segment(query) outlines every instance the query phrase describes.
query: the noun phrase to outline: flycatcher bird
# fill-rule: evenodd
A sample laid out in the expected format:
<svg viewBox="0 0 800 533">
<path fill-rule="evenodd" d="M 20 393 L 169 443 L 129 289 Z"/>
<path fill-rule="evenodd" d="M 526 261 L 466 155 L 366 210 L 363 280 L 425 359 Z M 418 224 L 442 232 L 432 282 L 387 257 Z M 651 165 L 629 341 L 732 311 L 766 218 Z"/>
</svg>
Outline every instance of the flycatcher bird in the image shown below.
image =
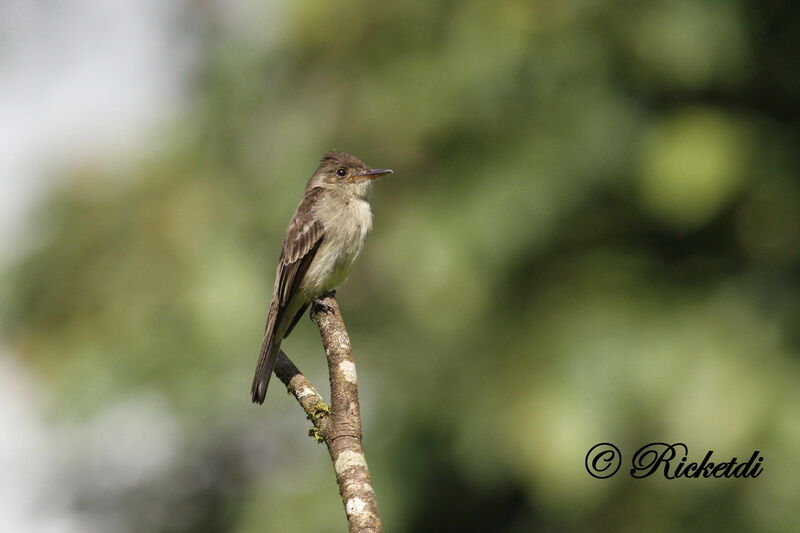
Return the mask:
<svg viewBox="0 0 800 533">
<path fill-rule="evenodd" d="M 307 184 L 303 197 L 288 226 L 277 268 L 274 288 L 258 362 L 251 390 L 251 398 L 254 403 L 263 403 L 282 340 L 288 336 L 311 302 L 322 295 L 333 290 L 344 281 L 363 246 L 372 224 L 372 213 L 367 197 L 374 179 L 394 171 L 387 169 L 371 169 L 358 158 L 343 152 L 332 151 L 325 153 L 319 166 Z"/>
</svg>

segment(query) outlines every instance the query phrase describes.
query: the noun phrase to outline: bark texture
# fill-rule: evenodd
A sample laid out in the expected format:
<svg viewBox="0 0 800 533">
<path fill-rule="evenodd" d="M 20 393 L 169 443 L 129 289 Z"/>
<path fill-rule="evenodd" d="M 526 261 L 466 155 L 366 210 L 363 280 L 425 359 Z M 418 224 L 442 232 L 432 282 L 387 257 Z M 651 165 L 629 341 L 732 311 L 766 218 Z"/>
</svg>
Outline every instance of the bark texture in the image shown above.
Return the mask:
<svg viewBox="0 0 800 533">
<path fill-rule="evenodd" d="M 281 350 L 275 368 L 275 373 L 302 407 L 313 426 L 309 433 L 318 440 L 325 442 L 333 464 L 337 482 L 347 518 L 350 533 L 382 533 L 382 525 L 378 512 L 376 500 L 362 446 L 361 421 L 356 370 L 349 338 L 334 295 L 325 295 L 314 302 L 311 315 L 320 332 L 328 363 L 331 392 L 330 407 L 309 381 Z"/>
</svg>

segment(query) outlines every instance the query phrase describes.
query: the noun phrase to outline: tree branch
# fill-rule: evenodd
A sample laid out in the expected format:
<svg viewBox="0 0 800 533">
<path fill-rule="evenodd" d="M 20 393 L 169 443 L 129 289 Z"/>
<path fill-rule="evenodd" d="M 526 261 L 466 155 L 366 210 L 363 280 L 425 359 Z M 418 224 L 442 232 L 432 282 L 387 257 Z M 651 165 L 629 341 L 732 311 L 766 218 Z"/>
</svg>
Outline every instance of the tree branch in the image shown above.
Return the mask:
<svg viewBox="0 0 800 533">
<path fill-rule="evenodd" d="M 289 359 L 283 351 L 279 353 L 274 372 L 298 402 L 314 425 L 309 433 L 319 441 L 325 442 L 334 466 L 337 482 L 347 518 L 350 533 L 382 533 L 382 524 L 378 513 L 376 500 L 362 446 L 361 422 L 356 371 L 350 340 L 333 294 L 321 297 L 313 303 L 312 318 L 319 328 L 328 363 L 331 392 L 331 403 L 330 408 L 310 382 Z"/>
</svg>

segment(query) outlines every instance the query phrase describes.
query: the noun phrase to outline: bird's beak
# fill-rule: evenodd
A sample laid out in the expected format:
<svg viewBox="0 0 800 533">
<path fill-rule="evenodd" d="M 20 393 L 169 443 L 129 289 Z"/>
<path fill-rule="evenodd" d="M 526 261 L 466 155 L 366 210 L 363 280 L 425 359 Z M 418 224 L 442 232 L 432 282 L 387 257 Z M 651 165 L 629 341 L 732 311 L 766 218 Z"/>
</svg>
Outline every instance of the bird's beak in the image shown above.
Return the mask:
<svg viewBox="0 0 800 533">
<path fill-rule="evenodd" d="M 381 176 L 393 173 L 393 170 L 389 169 L 370 169 L 354 177 L 354 181 L 358 181 L 366 179 L 373 180 Z"/>
</svg>

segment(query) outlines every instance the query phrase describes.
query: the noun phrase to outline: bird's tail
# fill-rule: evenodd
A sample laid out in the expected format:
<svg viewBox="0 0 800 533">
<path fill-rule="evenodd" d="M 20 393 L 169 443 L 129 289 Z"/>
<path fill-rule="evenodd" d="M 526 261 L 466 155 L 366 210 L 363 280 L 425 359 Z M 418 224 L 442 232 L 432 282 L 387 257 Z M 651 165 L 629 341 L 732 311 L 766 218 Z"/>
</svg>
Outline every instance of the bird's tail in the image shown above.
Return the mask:
<svg viewBox="0 0 800 533">
<path fill-rule="evenodd" d="M 251 398 L 252 402 L 260 404 L 264 402 L 268 386 L 280 349 L 281 341 L 273 336 L 270 330 L 265 335 L 262 345 L 251 389 Z"/>
</svg>

